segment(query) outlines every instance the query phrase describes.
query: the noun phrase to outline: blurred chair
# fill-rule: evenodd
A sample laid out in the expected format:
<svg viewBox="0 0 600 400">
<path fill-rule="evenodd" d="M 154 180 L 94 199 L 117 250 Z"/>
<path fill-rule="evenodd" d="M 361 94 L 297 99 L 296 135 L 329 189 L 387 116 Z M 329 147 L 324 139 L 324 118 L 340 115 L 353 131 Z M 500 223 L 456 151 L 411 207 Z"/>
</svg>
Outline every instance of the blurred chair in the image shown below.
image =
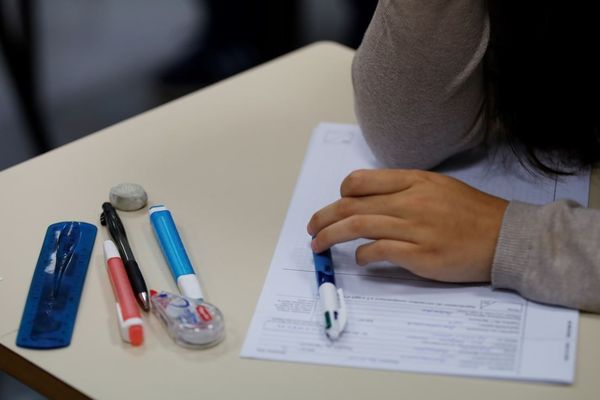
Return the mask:
<svg viewBox="0 0 600 400">
<path fill-rule="evenodd" d="M 204 24 L 196 29 L 185 54 L 165 69 L 160 77 L 162 84 L 170 86 L 181 86 L 189 91 L 218 81 L 288 52 L 300 46 L 298 31 L 299 0 L 201 0 L 195 2 L 199 14 L 206 12 L 207 16 Z"/>
<path fill-rule="evenodd" d="M 36 38 L 35 8 L 36 4 L 35 0 L 21 0 L 9 2 L 5 0 L 0 0 L 0 47 L 7 65 L 7 69 L 15 89 L 18 104 L 35 149 L 39 154 L 48 151 L 51 147 L 51 142 L 42 115 L 39 102 L 37 79 Z M 9 16 L 15 17 L 9 20 Z"/>
</svg>

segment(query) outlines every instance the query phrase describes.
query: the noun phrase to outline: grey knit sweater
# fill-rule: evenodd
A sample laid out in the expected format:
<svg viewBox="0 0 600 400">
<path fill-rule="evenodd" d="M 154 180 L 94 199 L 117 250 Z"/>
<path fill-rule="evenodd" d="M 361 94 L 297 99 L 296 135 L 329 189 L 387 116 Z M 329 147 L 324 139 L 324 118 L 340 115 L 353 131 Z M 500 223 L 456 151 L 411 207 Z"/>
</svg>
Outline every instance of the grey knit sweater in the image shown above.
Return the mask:
<svg viewBox="0 0 600 400">
<path fill-rule="evenodd" d="M 484 0 L 380 0 L 364 39 L 355 56 L 352 70 L 357 118 L 369 145 L 377 157 L 389 167 L 429 169 L 447 158 L 481 143 L 485 124 L 482 63 L 489 39 L 489 21 Z M 600 313 L 600 211 L 583 208 L 572 202 L 562 201 L 541 206 L 511 201 L 505 213 L 492 267 L 492 285 L 496 288 L 511 289 L 532 300 Z"/>
</svg>

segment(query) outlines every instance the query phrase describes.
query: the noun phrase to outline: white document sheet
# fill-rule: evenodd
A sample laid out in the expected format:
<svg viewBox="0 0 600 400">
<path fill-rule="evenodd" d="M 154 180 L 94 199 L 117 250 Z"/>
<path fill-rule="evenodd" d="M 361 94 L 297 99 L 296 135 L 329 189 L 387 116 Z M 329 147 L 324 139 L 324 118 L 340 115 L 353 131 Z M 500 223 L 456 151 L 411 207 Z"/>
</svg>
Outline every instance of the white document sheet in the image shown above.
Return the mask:
<svg viewBox="0 0 600 400">
<path fill-rule="evenodd" d="M 357 126 L 323 123 L 314 131 L 262 293 L 241 353 L 241 357 L 391 370 L 573 383 L 578 323 L 578 311 L 529 302 L 514 292 L 493 290 L 487 285 L 442 284 L 421 279 L 397 267 L 381 263 L 364 268 L 355 265 L 354 252 L 361 240 L 335 246 L 332 251 L 338 287 L 343 288 L 348 310 L 348 324 L 340 339 L 332 342 L 325 336 L 323 318 L 320 308 L 309 237 L 305 227 L 315 211 L 339 198 L 339 186 L 344 177 L 354 169 L 379 167 Z M 529 175 L 510 154 L 480 159 L 474 152 L 457 162 L 446 164 L 443 171 L 485 191 L 509 199 L 517 199 L 534 203 L 546 203 L 562 198 L 570 198 L 587 206 L 590 173 L 558 179 L 544 179 Z"/>
</svg>

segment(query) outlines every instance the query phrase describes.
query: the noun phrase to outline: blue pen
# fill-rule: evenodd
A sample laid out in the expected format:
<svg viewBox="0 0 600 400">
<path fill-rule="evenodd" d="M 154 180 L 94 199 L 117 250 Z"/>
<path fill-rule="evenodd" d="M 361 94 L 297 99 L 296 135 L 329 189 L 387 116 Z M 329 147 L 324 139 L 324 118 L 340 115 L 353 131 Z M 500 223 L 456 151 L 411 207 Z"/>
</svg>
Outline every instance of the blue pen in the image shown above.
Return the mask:
<svg viewBox="0 0 600 400">
<path fill-rule="evenodd" d="M 325 321 L 325 332 L 328 337 L 333 340 L 337 339 L 341 334 L 345 327 L 347 319 L 346 308 L 342 289 L 336 287 L 331 251 L 329 249 L 320 253 L 313 253 L 314 262 L 320 301 Z"/>
</svg>

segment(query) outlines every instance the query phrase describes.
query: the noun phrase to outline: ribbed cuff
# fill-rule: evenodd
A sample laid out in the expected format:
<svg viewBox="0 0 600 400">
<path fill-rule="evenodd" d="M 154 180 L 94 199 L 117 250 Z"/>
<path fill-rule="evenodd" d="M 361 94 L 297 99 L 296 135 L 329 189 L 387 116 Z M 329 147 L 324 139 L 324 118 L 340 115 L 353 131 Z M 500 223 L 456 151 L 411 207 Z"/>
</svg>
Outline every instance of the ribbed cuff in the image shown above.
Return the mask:
<svg viewBox="0 0 600 400">
<path fill-rule="evenodd" d="M 496 249 L 492 266 L 492 284 L 494 288 L 514 290 L 521 293 L 526 286 L 526 275 L 533 245 L 533 238 L 539 234 L 535 217 L 538 206 L 517 201 L 511 201 L 505 212 Z"/>
</svg>

